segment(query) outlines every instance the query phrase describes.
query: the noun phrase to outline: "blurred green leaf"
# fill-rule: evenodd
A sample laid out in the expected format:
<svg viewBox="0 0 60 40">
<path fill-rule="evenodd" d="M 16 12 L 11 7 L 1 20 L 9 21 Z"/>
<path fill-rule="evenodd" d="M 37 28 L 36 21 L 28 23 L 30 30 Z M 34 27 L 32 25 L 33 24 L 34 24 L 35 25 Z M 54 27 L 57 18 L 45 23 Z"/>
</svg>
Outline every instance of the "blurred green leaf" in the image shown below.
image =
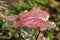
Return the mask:
<svg viewBox="0 0 60 40">
<path fill-rule="evenodd" d="M 47 35 L 49 38 L 51 40 L 53 39 L 53 34 L 50 32 L 48 32 Z"/>
<path fill-rule="evenodd" d="M 58 40 L 60 40 L 60 31 L 57 35 Z"/>
<path fill-rule="evenodd" d="M 60 21 L 59 21 L 55 24 L 60 25 Z"/>
<path fill-rule="evenodd" d="M 46 0 L 34 0 L 34 1 L 43 5 L 47 4 L 46 3 Z"/>
<path fill-rule="evenodd" d="M 57 11 L 60 15 L 60 8 L 56 8 Z"/>
<path fill-rule="evenodd" d="M 49 37 L 49 40 L 52 40 L 53 38 L 53 33 L 49 32 L 46 32 L 45 35 L 48 39 Z"/>
<path fill-rule="evenodd" d="M 4 23 L 3 21 L 2 28 L 2 29 L 10 26 L 9 25 L 9 24 L 6 20 Z"/>
</svg>

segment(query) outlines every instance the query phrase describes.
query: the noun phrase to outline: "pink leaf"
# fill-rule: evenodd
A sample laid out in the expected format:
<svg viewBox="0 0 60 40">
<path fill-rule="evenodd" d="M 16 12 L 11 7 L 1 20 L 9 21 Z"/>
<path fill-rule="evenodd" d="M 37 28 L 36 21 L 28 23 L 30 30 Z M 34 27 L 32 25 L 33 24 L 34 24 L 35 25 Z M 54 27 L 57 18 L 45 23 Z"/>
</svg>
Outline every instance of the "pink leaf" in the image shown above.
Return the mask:
<svg viewBox="0 0 60 40">
<path fill-rule="evenodd" d="M 47 38 L 46 37 L 42 37 L 42 39 L 40 40 L 47 40 Z"/>
<path fill-rule="evenodd" d="M 1 17 L 7 20 L 8 21 L 13 21 L 17 19 L 17 16 L 8 16 L 1 14 L 0 13 L 0 17 Z"/>
<path fill-rule="evenodd" d="M 17 27 L 22 24 L 29 28 L 35 28 L 39 27 L 41 31 L 43 31 L 49 28 L 51 27 L 49 26 L 53 26 L 57 25 L 51 22 L 48 22 L 48 18 L 50 17 L 49 13 L 46 11 L 40 9 L 42 8 L 38 7 L 33 7 L 32 10 L 28 11 L 26 10 L 21 14 L 19 14 L 19 21 L 17 21 L 10 26 L 13 27 Z"/>
<path fill-rule="evenodd" d="M 48 12 L 40 9 L 40 7 L 33 7 L 31 11 L 28 12 L 26 9 L 22 14 L 19 14 L 19 18 L 23 19 L 29 17 L 35 17 L 41 19 L 45 21 L 47 21 L 49 17 L 50 16 Z"/>
</svg>

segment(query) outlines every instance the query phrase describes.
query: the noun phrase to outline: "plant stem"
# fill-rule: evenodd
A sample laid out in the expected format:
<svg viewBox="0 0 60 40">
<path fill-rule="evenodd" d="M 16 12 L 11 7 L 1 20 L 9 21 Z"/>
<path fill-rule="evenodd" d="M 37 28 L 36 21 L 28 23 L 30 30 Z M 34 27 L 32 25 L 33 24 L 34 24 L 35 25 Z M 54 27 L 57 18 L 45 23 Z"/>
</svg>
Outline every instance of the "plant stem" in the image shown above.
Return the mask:
<svg viewBox="0 0 60 40">
<path fill-rule="evenodd" d="M 37 36 L 36 39 L 37 40 L 38 40 L 38 39 L 40 32 L 40 28 Z"/>
</svg>

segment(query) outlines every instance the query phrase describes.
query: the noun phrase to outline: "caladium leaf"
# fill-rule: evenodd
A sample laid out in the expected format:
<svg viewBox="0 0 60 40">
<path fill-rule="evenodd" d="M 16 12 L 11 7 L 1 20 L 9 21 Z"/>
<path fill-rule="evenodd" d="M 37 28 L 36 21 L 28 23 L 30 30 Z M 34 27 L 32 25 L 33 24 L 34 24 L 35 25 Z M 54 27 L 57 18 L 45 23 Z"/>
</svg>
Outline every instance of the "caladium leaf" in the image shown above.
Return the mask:
<svg viewBox="0 0 60 40">
<path fill-rule="evenodd" d="M 41 19 L 45 21 L 47 21 L 50 16 L 48 12 L 43 10 L 42 11 L 40 7 L 33 7 L 32 10 L 25 12 L 24 10 L 23 14 L 20 14 L 20 18 L 23 19 L 29 17 L 35 17 Z"/>
<path fill-rule="evenodd" d="M 48 22 L 48 19 L 50 15 L 49 14 L 47 11 L 41 10 L 41 8 L 39 7 L 33 7 L 32 10 L 28 11 L 26 10 L 21 14 L 19 14 L 19 20 L 12 24 L 11 27 L 17 27 L 22 24 L 24 24 L 26 27 L 31 28 L 35 28 L 39 27 L 41 31 L 45 30 L 49 28 L 51 27 L 49 26 L 54 26 L 54 28 L 56 24 L 52 22 Z"/>
<path fill-rule="evenodd" d="M 13 21 L 17 19 L 17 16 L 8 16 L 1 14 L 0 13 L 0 17 L 1 17 L 7 20 L 8 21 Z"/>
</svg>

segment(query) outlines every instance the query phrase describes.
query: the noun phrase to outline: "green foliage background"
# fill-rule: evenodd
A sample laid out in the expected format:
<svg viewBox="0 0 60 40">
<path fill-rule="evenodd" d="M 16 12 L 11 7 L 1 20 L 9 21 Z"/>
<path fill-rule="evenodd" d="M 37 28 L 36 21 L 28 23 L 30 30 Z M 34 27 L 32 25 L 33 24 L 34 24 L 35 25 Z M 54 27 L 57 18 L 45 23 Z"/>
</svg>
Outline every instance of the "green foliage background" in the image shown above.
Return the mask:
<svg viewBox="0 0 60 40">
<path fill-rule="evenodd" d="M 4 1 L 0 2 L 0 13 L 6 14 L 5 15 L 17 15 L 23 12 L 24 10 L 30 10 L 32 7 L 37 6 L 41 7 L 44 10 L 48 11 L 50 13 L 51 17 L 49 18 L 50 21 L 54 21 L 57 24 L 57 27 L 56 28 L 48 31 L 43 32 L 46 37 L 49 38 L 50 40 L 57 40 L 57 39 L 60 40 L 59 36 L 60 37 L 60 1 L 56 1 L 56 0 L 17 0 L 17 1 L 16 0 L 13 0 L 13 1 L 12 0 L 10 2 L 8 2 L 9 0 L 4 0 Z M 27 37 L 25 36 L 26 38 L 22 37 L 22 35 L 21 35 L 21 31 L 20 31 L 21 28 L 12 29 L 12 28 L 10 28 L 10 25 L 12 22 L 9 22 L 2 18 L 0 18 L 0 40 L 12 40 L 15 39 L 15 40 L 26 40 L 26 38 L 29 38 L 30 40 L 36 40 L 38 34 L 39 32 L 38 30 L 35 30 L 35 29 L 28 29 L 27 27 L 26 29 L 28 29 L 28 31 L 30 30 L 31 31 L 31 33 L 35 33 L 35 34 L 33 34 L 33 35 L 31 34 L 32 36 L 31 37 L 29 36 Z M 25 28 L 22 25 L 21 27 Z M 8 3 L 6 3 L 7 1 Z M 6 4 L 4 4 L 5 2 Z M 7 5 L 6 7 L 5 5 Z M 26 32 L 29 33 L 29 32 Z M 3 5 L 2 4 L 3 4 Z M 4 6 L 3 6 L 4 5 Z"/>
</svg>

